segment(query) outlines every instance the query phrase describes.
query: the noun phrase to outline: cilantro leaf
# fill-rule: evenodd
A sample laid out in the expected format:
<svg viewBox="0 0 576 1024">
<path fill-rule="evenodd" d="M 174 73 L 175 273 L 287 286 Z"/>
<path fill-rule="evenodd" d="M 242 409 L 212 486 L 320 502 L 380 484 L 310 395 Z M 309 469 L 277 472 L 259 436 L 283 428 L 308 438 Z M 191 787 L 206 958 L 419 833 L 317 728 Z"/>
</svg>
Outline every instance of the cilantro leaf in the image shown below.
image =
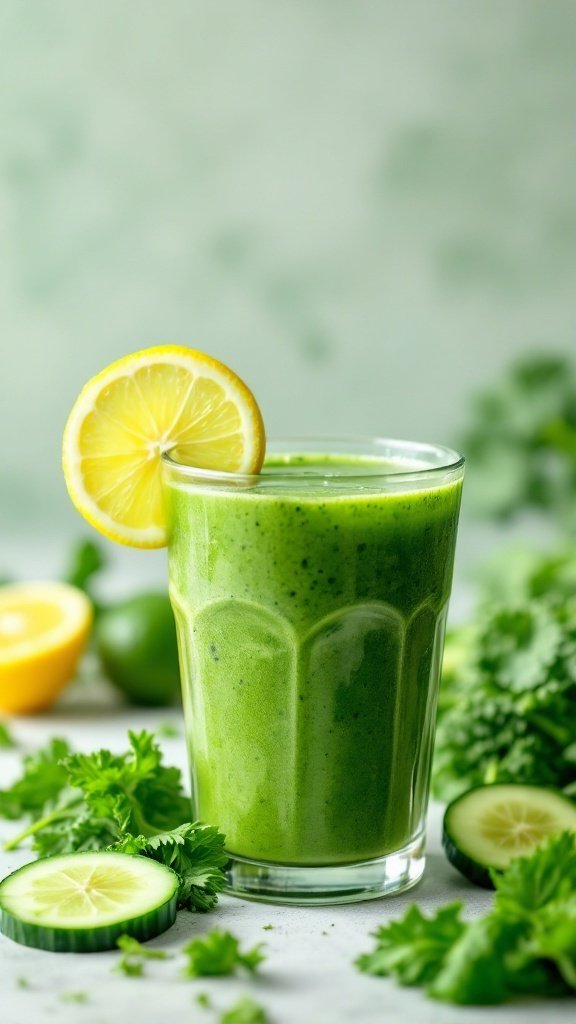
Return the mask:
<svg viewBox="0 0 576 1024">
<path fill-rule="evenodd" d="M 263 1007 L 246 995 L 237 1001 L 232 1007 L 221 1016 L 220 1020 L 220 1024 L 268 1024 L 269 1018 Z"/>
<path fill-rule="evenodd" d="M 170 955 L 165 951 L 146 947 L 133 937 L 123 934 L 117 940 L 117 946 L 122 951 L 122 955 L 113 969 L 128 976 L 139 977 L 143 976 L 143 960 L 162 960 L 169 959 Z"/>
<path fill-rule="evenodd" d="M 230 932 L 214 929 L 204 936 L 194 939 L 184 947 L 183 951 L 188 958 L 188 963 L 183 971 L 183 977 L 217 976 L 234 974 L 238 968 L 243 968 L 253 974 L 265 958 L 261 950 L 263 944 L 258 944 L 250 950 L 244 952 L 240 950 L 239 940 Z"/>
<path fill-rule="evenodd" d="M 466 928 L 460 917 L 462 903 L 456 902 L 439 909 L 433 918 L 426 918 L 416 905 L 411 905 L 401 921 L 392 921 L 378 929 L 374 934 L 377 940 L 377 945 L 373 952 L 361 955 L 355 963 L 361 971 L 374 975 L 393 976 L 403 985 L 424 985 L 435 976 L 447 953 Z"/>
<path fill-rule="evenodd" d="M 130 836 L 119 841 L 111 847 L 119 852 L 143 854 L 172 868 L 180 877 L 178 904 L 180 909 L 207 911 L 212 909 L 217 901 L 217 894 L 224 888 L 225 878 L 222 869 L 229 859 L 224 851 L 224 837 L 215 827 L 196 822 L 181 825 L 169 832 L 159 833 L 150 837 Z"/>
</svg>

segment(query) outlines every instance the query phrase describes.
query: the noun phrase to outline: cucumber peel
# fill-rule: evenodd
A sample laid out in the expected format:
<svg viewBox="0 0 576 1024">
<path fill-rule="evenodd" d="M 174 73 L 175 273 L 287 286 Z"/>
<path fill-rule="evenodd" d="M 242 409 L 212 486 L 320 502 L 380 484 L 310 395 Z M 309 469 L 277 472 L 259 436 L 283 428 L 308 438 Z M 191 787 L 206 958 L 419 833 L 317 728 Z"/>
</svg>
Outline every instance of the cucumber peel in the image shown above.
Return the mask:
<svg viewBox="0 0 576 1024">
<path fill-rule="evenodd" d="M 39 859 L 17 870 L 0 882 L 0 931 L 13 940 L 24 945 L 57 952 L 89 952 L 115 948 L 118 937 L 126 933 L 141 942 L 154 937 L 172 925 L 176 916 L 179 879 L 172 869 L 148 858 L 106 851 L 69 854 Z"/>
<path fill-rule="evenodd" d="M 444 815 L 442 841 L 447 858 L 457 870 L 475 884 L 488 888 L 494 888 L 491 872 L 504 870 L 513 858 L 530 854 L 549 836 L 567 830 L 576 832 L 576 805 L 559 791 L 537 786 L 510 783 L 479 786 L 466 792 L 449 804 Z"/>
</svg>

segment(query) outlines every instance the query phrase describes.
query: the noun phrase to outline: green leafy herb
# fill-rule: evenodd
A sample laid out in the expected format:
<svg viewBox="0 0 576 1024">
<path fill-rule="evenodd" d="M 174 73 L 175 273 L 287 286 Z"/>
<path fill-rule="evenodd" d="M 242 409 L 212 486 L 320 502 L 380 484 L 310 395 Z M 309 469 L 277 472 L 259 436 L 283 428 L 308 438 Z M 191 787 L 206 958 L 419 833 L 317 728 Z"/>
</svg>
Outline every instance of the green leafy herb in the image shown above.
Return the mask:
<svg viewBox="0 0 576 1024">
<path fill-rule="evenodd" d="M 121 935 L 117 941 L 117 945 L 123 954 L 113 969 L 128 976 L 139 977 L 143 976 L 143 964 L 145 960 L 165 960 L 171 956 L 165 951 L 143 946 L 139 941 L 128 935 Z"/>
<path fill-rule="evenodd" d="M 92 754 L 72 754 L 64 741 L 54 740 L 45 751 L 25 761 L 24 776 L 5 794 L 0 793 L 0 814 L 6 817 L 19 817 L 28 812 L 34 820 L 32 825 L 7 845 L 13 849 L 26 837 L 33 835 L 33 847 L 41 856 L 78 850 L 100 849 L 117 842 L 128 833 L 147 836 L 176 826 L 189 817 L 190 803 L 182 791 L 180 770 L 163 766 L 161 751 L 150 732 L 129 733 L 130 748 L 124 755 L 114 755 L 108 750 L 99 750 Z"/>
<path fill-rule="evenodd" d="M 246 996 L 239 999 L 234 1006 L 223 1014 L 220 1019 L 220 1024 L 268 1024 L 269 1018 L 264 1008 L 249 997 Z"/>
<path fill-rule="evenodd" d="M 217 901 L 217 894 L 222 890 L 224 878 L 221 870 L 227 862 L 228 858 L 224 851 L 224 836 L 214 827 L 195 822 L 181 825 L 171 831 L 157 834 L 147 838 L 143 836 L 124 838 L 110 848 L 121 852 L 142 854 L 158 861 L 173 869 L 180 876 L 179 907 L 194 910 L 207 911 L 212 909 Z"/>
<path fill-rule="evenodd" d="M 574 532 L 576 509 L 576 369 L 566 358 L 541 355 L 518 361 L 496 384 L 478 396 L 473 406 L 470 429 L 460 443 L 468 459 L 467 502 L 482 516 L 506 518 L 531 508 L 544 510 Z"/>
<path fill-rule="evenodd" d="M 0 749 L 7 749 L 16 747 L 16 743 L 11 732 L 6 724 L 0 721 Z"/>
<path fill-rule="evenodd" d="M 27 816 L 37 819 L 46 808 L 55 804 L 67 786 L 68 774 L 60 762 L 71 753 L 68 743 L 64 739 L 56 738 L 34 754 L 25 756 L 23 774 L 12 786 L 0 791 L 0 817 L 15 820 Z"/>
<path fill-rule="evenodd" d="M 564 833 L 550 839 L 528 857 L 515 859 L 505 872 L 492 874 L 496 892 L 492 909 L 484 916 L 466 924 L 460 919 L 461 903 L 453 903 L 441 908 L 431 917 L 425 917 L 416 906 L 410 907 L 401 921 L 390 922 L 376 932 L 376 949 L 355 961 L 360 970 L 370 974 L 392 976 L 402 985 L 423 985 L 431 997 L 458 1004 L 497 1004 L 519 995 L 558 996 L 576 990 L 576 834 Z"/>
<path fill-rule="evenodd" d="M 514 581 L 515 604 L 493 605 L 489 585 L 482 593 L 477 627 L 449 633 L 446 648 L 446 670 L 442 681 L 434 769 L 435 794 L 448 801 L 473 785 L 509 781 L 562 788 L 568 793 L 576 792 L 576 554 L 562 558 L 540 557 Z"/>
<path fill-rule="evenodd" d="M 9 789 L 0 793 L 0 816 L 15 818 L 27 815 L 33 820 L 19 835 L 5 844 L 5 849 L 14 849 L 31 836 L 33 849 L 41 856 L 104 849 L 148 856 L 172 867 L 180 877 L 179 907 L 203 911 L 212 909 L 224 884 L 224 838 L 214 827 L 188 822 L 191 801 L 183 794 L 180 770 L 162 765 L 162 753 L 152 733 L 129 733 L 129 749 L 122 755 L 114 755 L 108 750 L 99 750 L 92 754 L 72 754 L 65 741 L 55 740 L 44 750 L 25 760 L 23 776 Z"/>
<path fill-rule="evenodd" d="M 410 907 L 401 921 L 393 921 L 375 931 L 377 945 L 374 952 L 360 956 L 356 962 L 361 971 L 375 975 L 393 975 L 403 985 L 426 985 L 437 973 L 438 965 L 464 931 L 465 925 L 460 919 L 461 904 L 453 903 L 439 910 L 435 916 L 433 929 L 429 921 L 415 904 Z"/>
<path fill-rule="evenodd" d="M 265 958 L 261 951 L 261 944 L 257 945 L 248 951 L 242 952 L 239 945 L 239 940 L 229 932 L 215 929 L 202 937 L 194 939 L 184 947 L 183 951 L 188 958 L 188 962 L 182 974 L 186 977 L 231 975 L 239 968 L 244 968 L 251 973 L 255 972 L 259 965 Z"/>
<path fill-rule="evenodd" d="M 211 1007 L 211 1003 L 210 996 L 204 992 L 200 992 L 195 996 L 195 1000 L 198 1005 L 203 1008 L 208 1009 Z"/>
</svg>

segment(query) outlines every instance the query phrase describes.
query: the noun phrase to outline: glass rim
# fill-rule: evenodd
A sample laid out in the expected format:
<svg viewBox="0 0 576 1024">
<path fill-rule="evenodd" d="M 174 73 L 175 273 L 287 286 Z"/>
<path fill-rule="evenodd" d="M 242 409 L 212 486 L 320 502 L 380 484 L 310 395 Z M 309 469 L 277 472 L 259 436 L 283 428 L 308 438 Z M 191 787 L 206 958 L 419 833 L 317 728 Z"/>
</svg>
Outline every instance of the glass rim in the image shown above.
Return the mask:
<svg viewBox="0 0 576 1024">
<path fill-rule="evenodd" d="M 252 485 L 285 481 L 295 483 L 300 480 L 308 482 L 314 478 L 318 480 L 341 480 L 348 484 L 369 480 L 373 483 L 379 480 L 392 484 L 449 474 L 454 475 L 464 467 L 465 457 L 452 448 L 438 444 L 366 435 L 274 435 L 268 438 L 263 469 L 260 473 L 231 472 L 197 467 L 178 460 L 173 454 L 177 448 L 162 452 L 161 459 L 166 468 L 199 483 L 207 483 Z M 312 455 L 358 455 L 368 459 L 379 459 L 399 457 L 401 450 L 407 460 L 411 455 L 415 462 L 400 469 L 385 472 L 371 471 L 367 467 L 356 473 L 339 473 L 336 465 L 333 471 L 312 472 L 303 465 L 301 473 L 295 465 L 284 473 L 282 464 L 266 469 L 266 458 L 270 455 L 277 456 L 300 453 Z M 345 446 L 342 450 L 338 450 L 339 445 Z"/>
</svg>

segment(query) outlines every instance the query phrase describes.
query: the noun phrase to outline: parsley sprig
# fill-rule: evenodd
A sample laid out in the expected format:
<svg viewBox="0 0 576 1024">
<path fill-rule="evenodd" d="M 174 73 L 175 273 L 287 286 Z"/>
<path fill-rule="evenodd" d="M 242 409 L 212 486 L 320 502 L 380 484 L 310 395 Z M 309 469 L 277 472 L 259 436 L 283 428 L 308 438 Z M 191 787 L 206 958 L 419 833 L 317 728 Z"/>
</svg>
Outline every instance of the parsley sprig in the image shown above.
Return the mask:
<svg viewBox="0 0 576 1024">
<path fill-rule="evenodd" d="M 224 850 L 224 838 L 215 827 L 189 821 L 191 805 L 184 793 L 179 768 L 164 766 L 161 751 L 152 733 L 144 731 L 139 733 L 129 732 L 129 749 L 121 756 L 104 749 L 90 754 L 73 754 L 65 740 L 54 739 L 46 748 L 25 758 L 23 775 L 9 788 L 0 792 L 0 816 L 13 819 L 28 816 L 32 822 L 14 838 L 5 843 L 5 849 L 14 849 L 28 839 L 39 856 L 105 849 L 144 855 L 172 867 L 180 877 L 179 907 L 203 912 L 212 909 L 224 884 L 223 867 L 227 860 Z"/>
<path fill-rule="evenodd" d="M 510 558 L 506 575 L 500 558 L 500 573 L 485 573 L 479 596 L 479 608 L 476 625 L 448 634 L 441 692 L 433 783 L 438 796 L 448 801 L 474 785 L 495 782 L 516 782 L 561 788 L 569 794 L 576 792 L 576 553 L 569 551 L 553 555 L 525 556 Z"/>
<path fill-rule="evenodd" d="M 530 856 L 515 859 L 504 873 L 492 873 L 496 893 L 492 909 L 484 916 L 469 922 L 461 920 L 462 903 L 455 902 L 442 907 L 431 917 L 427 917 L 413 904 L 402 920 L 390 922 L 377 930 L 375 950 L 357 958 L 356 965 L 365 973 L 394 977 L 401 985 L 422 985 L 431 997 L 456 1004 L 497 1004 L 522 994 L 545 997 L 569 994 L 576 989 L 576 834 L 564 833 L 551 838 Z"/>
<path fill-rule="evenodd" d="M 159 861 L 174 870 L 180 876 L 179 905 L 180 909 L 208 911 L 216 904 L 218 892 L 222 890 L 223 880 L 222 867 L 226 864 L 227 858 L 223 851 L 223 837 L 216 828 L 197 822 L 188 822 L 168 832 L 159 833 L 149 837 L 141 836 L 128 836 L 116 843 L 112 848 L 119 852 L 144 855 Z"/>
</svg>

